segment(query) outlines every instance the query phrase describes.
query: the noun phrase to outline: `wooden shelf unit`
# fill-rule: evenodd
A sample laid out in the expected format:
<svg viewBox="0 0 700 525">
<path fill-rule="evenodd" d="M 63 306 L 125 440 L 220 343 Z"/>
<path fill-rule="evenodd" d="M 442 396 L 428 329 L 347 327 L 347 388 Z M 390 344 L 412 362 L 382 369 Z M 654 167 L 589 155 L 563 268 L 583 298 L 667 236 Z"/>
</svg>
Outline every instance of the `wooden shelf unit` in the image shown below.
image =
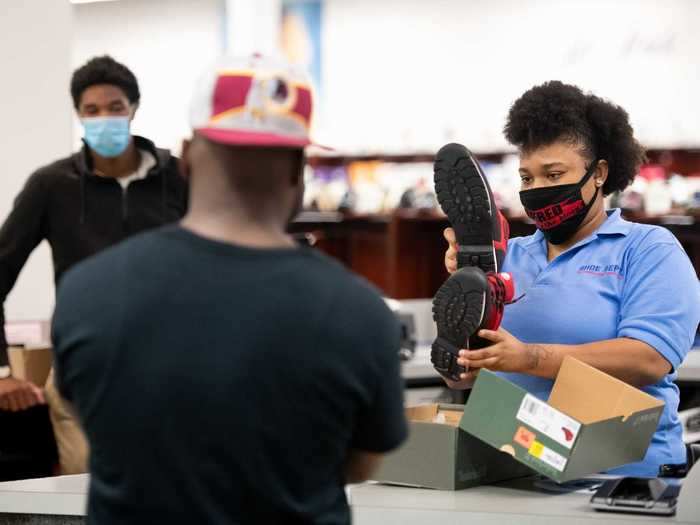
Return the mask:
<svg viewBox="0 0 700 525">
<path fill-rule="evenodd" d="M 314 214 L 314 220 L 306 219 L 292 224 L 291 231 L 312 233 L 317 240 L 316 247 L 341 262 L 351 270 L 365 277 L 388 296 L 399 299 L 422 298 L 431 298 L 447 277 L 443 259 L 446 246 L 442 233 L 449 224 L 446 218 L 437 212 L 422 212 L 401 210 L 389 215 L 348 215 L 339 219 L 338 214 L 333 214 L 332 220 L 323 220 L 323 214 Z M 696 271 L 700 276 L 700 217 L 694 218 L 692 224 L 670 224 L 668 219 L 661 217 L 637 217 L 629 217 L 635 221 L 662 225 L 673 232 L 689 255 Z M 510 218 L 511 237 L 528 235 L 534 232 L 534 225 L 519 218 Z"/>
</svg>

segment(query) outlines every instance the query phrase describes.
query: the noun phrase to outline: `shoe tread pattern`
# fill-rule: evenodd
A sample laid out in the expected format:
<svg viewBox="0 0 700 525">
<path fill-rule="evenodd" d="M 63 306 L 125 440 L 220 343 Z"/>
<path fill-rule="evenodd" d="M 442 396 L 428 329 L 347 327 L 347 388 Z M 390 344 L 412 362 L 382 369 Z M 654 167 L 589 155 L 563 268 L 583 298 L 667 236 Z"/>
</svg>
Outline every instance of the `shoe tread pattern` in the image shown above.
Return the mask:
<svg viewBox="0 0 700 525">
<path fill-rule="evenodd" d="M 492 246 L 491 222 L 489 197 L 476 167 L 469 159 L 467 149 L 456 145 L 448 145 L 439 152 L 434 165 L 435 192 L 439 203 L 456 233 L 458 244 L 462 246 L 487 245 Z M 496 271 L 496 263 L 491 248 L 480 253 L 473 253 L 466 256 L 458 254 L 458 268 L 467 265 L 480 267 L 484 271 Z"/>
<path fill-rule="evenodd" d="M 433 301 L 433 317 L 437 325 L 438 337 L 432 346 L 431 355 L 431 361 L 438 372 L 452 380 L 458 381 L 460 373 L 466 372 L 465 368 L 457 363 L 457 352 L 461 349 L 466 347 L 469 338 L 478 328 L 481 321 L 483 296 L 479 291 L 465 292 L 457 281 L 448 279 L 441 287 L 436 294 Z"/>
</svg>

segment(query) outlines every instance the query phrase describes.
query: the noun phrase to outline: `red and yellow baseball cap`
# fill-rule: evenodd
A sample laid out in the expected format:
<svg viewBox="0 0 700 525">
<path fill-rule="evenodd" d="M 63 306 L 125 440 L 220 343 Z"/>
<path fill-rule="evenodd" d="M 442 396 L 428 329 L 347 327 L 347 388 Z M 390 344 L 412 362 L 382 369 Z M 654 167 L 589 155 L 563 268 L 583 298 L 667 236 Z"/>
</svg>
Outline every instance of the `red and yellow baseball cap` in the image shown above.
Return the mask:
<svg viewBox="0 0 700 525">
<path fill-rule="evenodd" d="M 245 58 L 231 57 L 223 58 L 198 81 L 190 108 L 190 123 L 194 131 L 217 143 L 236 145 L 294 147 L 303 147 L 313 144 L 309 138 L 313 104 L 313 95 L 309 77 L 303 69 L 279 59 L 255 55 Z"/>
</svg>

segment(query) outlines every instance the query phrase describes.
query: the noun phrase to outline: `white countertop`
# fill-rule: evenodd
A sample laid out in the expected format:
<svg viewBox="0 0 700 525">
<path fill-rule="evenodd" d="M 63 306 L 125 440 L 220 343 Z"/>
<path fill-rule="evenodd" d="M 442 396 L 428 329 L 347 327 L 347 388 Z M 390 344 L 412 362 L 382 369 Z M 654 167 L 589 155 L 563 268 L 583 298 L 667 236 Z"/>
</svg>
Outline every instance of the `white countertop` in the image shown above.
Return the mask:
<svg viewBox="0 0 700 525">
<path fill-rule="evenodd" d="M 438 372 L 434 369 L 430 360 L 431 345 L 418 345 L 412 360 L 402 362 L 401 367 L 401 373 L 403 378 L 407 380 L 416 379 L 433 379 L 440 380 L 441 377 Z"/>
<path fill-rule="evenodd" d="M 598 513 L 587 505 L 592 492 L 584 491 L 566 494 L 552 494 L 532 491 L 530 482 L 518 482 L 518 489 L 511 486 L 483 486 L 460 491 L 442 491 L 382 485 L 370 483 L 350 486 L 347 490 L 355 525 L 392 525 L 435 524 L 449 525 L 461 523 L 499 525 L 506 523 L 559 525 L 563 523 L 572 524 L 587 524 L 593 521 L 618 525 L 631 525 L 641 523 L 685 523 L 672 518 L 605 513 Z M 88 480 L 87 474 L 0 483 L 0 513 L 81 516 L 85 514 Z"/>
<path fill-rule="evenodd" d="M 675 524 L 684 523 L 673 517 L 659 517 L 597 512 L 588 505 L 592 493 L 588 491 L 565 494 L 552 494 L 502 486 L 484 486 L 453 492 L 369 484 L 350 487 L 350 499 L 355 525 L 402 525 L 435 524 L 450 525 L 454 524 L 485 525 L 521 524 L 534 525 L 559 525 L 563 524 L 582 525 L 594 522 L 602 524 L 631 525 L 642 523 L 664 523 Z"/>
<path fill-rule="evenodd" d="M 0 483 L 0 513 L 65 515 L 70 516 L 81 516 L 85 514 L 89 478 L 87 474 L 75 475 L 6 482 Z"/>
</svg>

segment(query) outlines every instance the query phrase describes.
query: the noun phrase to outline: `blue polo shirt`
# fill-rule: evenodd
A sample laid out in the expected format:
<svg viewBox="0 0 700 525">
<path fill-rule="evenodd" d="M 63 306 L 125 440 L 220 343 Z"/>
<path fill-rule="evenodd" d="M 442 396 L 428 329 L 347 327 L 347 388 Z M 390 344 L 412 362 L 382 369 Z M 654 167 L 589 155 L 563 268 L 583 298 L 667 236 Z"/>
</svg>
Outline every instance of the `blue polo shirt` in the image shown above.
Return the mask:
<svg viewBox="0 0 700 525">
<path fill-rule="evenodd" d="M 674 369 L 656 384 L 642 388 L 645 392 L 665 402 L 665 408 L 644 461 L 615 469 L 612 473 L 633 476 L 656 476 L 660 465 L 686 462 L 686 457 L 678 415 L 679 391 L 674 382 L 677 369 L 692 346 L 700 318 L 700 287 L 695 271 L 677 239 L 665 228 L 628 222 L 621 218 L 619 210 L 613 210 L 597 231 L 551 261 L 547 261 L 546 241 L 539 230 L 532 236 L 510 239 L 503 270 L 512 274 L 516 285 L 516 297 L 526 294 L 520 301 L 506 307 L 502 326 L 525 343 L 580 344 L 622 337 L 631 338 L 647 343 L 668 360 Z M 554 381 L 527 375 L 503 373 L 507 378 L 543 400 L 548 398 Z"/>
</svg>

